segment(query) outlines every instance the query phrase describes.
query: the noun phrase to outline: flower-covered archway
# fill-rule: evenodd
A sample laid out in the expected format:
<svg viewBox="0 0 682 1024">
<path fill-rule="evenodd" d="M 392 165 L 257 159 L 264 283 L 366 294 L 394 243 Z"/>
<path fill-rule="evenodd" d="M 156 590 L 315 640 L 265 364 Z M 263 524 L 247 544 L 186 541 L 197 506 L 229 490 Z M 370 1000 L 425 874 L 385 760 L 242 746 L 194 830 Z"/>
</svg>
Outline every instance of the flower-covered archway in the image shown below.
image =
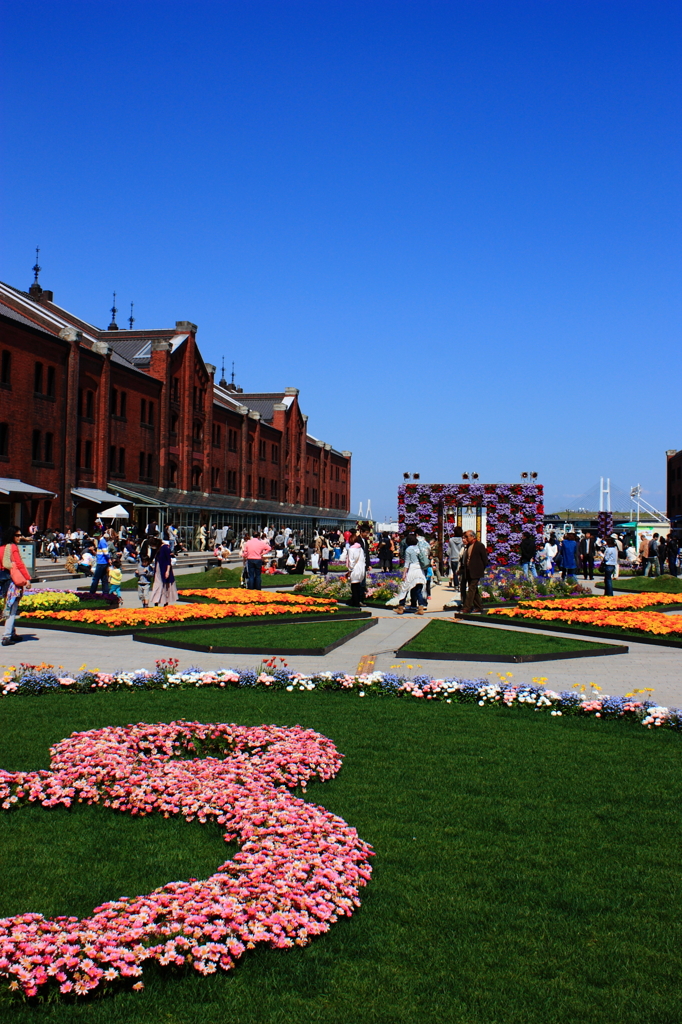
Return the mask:
<svg viewBox="0 0 682 1024">
<path fill-rule="evenodd" d="M 476 510 L 477 532 L 481 532 L 478 524 L 485 523 L 485 540 L 492 566 L 516 564 L 520 561 L 520 544 L 523 531 L 528 530 L 540 543 L 543 533 L 543 486 L 539 484 L 427 484 L 416 483 L 401 485 L 398 490 L 398 519 L 401 534 L 411 527 L 421 526 L 427 535 L 436 535 L 442 544 L 446 544 L 458 523 L 462 526 L 463 510 Z"/>
</svg>

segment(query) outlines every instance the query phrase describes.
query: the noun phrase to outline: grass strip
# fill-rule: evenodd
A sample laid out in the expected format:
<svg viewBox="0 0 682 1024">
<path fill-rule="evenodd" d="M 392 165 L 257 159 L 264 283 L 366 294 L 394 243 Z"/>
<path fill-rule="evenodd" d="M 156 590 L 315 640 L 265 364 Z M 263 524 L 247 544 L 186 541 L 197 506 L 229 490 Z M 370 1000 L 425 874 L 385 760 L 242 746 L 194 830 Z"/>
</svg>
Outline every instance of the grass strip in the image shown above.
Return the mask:
<svg viewBox="0 0 682 1024">
<path fill-rule="evenodd" d="M 682 578 L 666 575 L 656 577 L 644 577 L 638 576 L 625 579 L 613 580 L 613 587 L 614 591 L 629 593 L 640 593 L 644 592 L 674 594 L 678 593 L 682 594 Z M 598 589 L 604 589 L 604 582 L 595 584 Z"/>
<path fill-rule="evenodd" d="M 17 624 L 26 627 L 55 630 L 104 636 L 119 635 L 128 635 L 140 632 L 145 632 L 149 629 L 158 630 L 192 628 L 193 623 L 170 623 L 166 625 L 154 624 L 147 626 L 143 624 L 108 628 L 108 626 L 81 622 L 70 622 L 66 620 L 40 619 L 25 616 L 17 619 Z M 256 624 L 327 620 L 332 614 L 336 619 L 337 613 L 316 612 L 293 615 L 277 615 L 242 617 L 226 617 L 226 620 L 205 620 L 205 628 L 210 629 L 214 623 L 219 628 L 232 628 L 236 626 L 251 626 Z M 342 611 L 343 619 L 347 619 L 367 617 L 368 613 L 360 610 Z M 202 622 L 201 617 L 197 616 L 194 622 Z"/>
<path fill-rule="evenodd" d="M 680 916 L 679 809 L 682 798 L 682 744 L 679 734 L 616 722 L 544 717 L 527 711 L 417 701 L 352 699 L 343 694 L 225 690 L 93 694 L 85 701 L 68 693 L 0 704 L 0 766 L 10 770 L 49 768 L 48 747 L 75 730 L 178 719 L 305 726 L 331 737 L 346 757 L 337 779 L 310 785 L 306 797 L 348 820 L 375 849 L 374 876 L 354 917 L 339 921 L 307 948 L 249 951 L 234 973 L 201 976 L 195 972 L 145 971 L 143 994 L 122 993 L 92 1002 L 2 1005 L 1 1018 L 8 1024 L 211 1024 L 228 1020 L 243 1024 L 315 1024 L 356 1020 L 366 1024 L 445 1022 L 451 1024 L 669 1024 L 682 1018 L 682 920 Z M 25 911 L 84 915 L 103 900 L 145 892 L 173 878 L 204 877 L 222 862 L 224 849 L 211 826 L 194 824 L 176 831 L 173 820 L 141 819 L 87 807 L 66 809 L 25 808 L 0 816 L 3 885 L 0 889 L 0 916 Z"/>
<path fill-rule="evenodd" d="M 510 619 L 510 617 L 489 615 L 485 616 L 487 622 L 500 624 L 505 626 L 516 625 L 525 629 L 553 632 L 563 632 L 578 635 L 594 636 L 606 639 L 621 639 L 644 644 L 682 648 L 682 638 L 676 639 L 639 631 L 623 629 L 615 626 L 602 628 L 581 623 L 565 623 L 555 620 L 535 620 L 527 618 Z M 480 621 L 480 616 L 469 616 L 464 615 L 463 620 Z"/>
<path fill-rule="evenodd" d="M 176 583 L 179 588 L 195 588 L 200 589 L 218 587 L 223 587 L 237 588 L 241 586 L 242 573 L 240 569 L 227 569 L 223 568 L 191 573 L 176 572 Z M 302 579 L 302 575 L 269 575 L 263 574 L 260 579 L 264 590 L 275 587 L 290 586 Z M 122 590 L 137 590 L 137 581 L 134 577 L 124 581 L 121 587 Z"/>
<path fill-rule="evenodd" d="M 499 629 L 433 620 L 396 653 L 401 654 L 417 653 L 421 656 L 442 659 L 510 662 L 514 663 L 627 653 L 627 647 L 556 637 L 550 637 L 508 629 Z"/>
<path fill-rule="evenodd" d="M 263 624 L 207 629 L 198 628 L 182 629 L 147 630 L 142 634 L 135 634 L 133 639 L 140 642 L 205 652 L 228 653 L 240 652 L 261 654 L 294 654 L 323 656 L 376 624 L 377 619 L 368 619 L 363 622 L 343 621 L 292 624 Z"/>
</svg>

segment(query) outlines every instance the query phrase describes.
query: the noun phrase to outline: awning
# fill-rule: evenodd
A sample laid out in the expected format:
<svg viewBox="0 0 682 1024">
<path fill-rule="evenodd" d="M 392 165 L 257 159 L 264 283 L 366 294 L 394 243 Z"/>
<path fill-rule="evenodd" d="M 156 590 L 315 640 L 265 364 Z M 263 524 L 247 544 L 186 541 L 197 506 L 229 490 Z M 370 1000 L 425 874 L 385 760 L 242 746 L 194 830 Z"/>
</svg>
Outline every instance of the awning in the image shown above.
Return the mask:
<svg viewBox="0 0 682 1024">
<path fill-rule="evenodd" d="M 159 507 L 164 508 L 168 507 L 167 503 L 145 494 L 126 488 L 115 485 L 116 490 L 128 497 L 124 498 L 119 498 L 119 500 L 134 504 L 141 507 Z"/>
<path fill-rule="evenodd" d="M 0 494 L 10 495 L 11 494 L 53 498 L 56 496 L 56 492 L 43 489 L 14 478 L 0 478 Z"/>
<path fill-rule="evenodd" d="M 120 501 L 127 503 L 132 503 L 127 499 L 122 499 L 118 496 L 98 489 L 82 488 L 72 489 L 71 493 L 73 497 L 81 501 L 88 501 L 100 505 L 108 505 L 115 504 Z"/>
</svg>

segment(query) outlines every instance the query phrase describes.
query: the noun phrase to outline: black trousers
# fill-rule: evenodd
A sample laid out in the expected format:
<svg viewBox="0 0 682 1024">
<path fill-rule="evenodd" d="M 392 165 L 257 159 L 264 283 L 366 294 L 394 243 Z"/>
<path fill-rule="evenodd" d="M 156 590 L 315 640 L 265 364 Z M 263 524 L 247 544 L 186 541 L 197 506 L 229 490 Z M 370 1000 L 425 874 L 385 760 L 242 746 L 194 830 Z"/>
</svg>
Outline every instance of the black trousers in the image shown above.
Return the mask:
<svg viewBox="0 0 682 1024">
<path fill-rule="evenodd" d="M 469 613 L 474 609 L 479 612 L 483 611 L 482 601 L 479 589 L 479 579 L 474 579 L 466 580 L 462 579 L 461 584 L 462 589 L 463 613 Z"/>
<path fill-rule="evenodd" d="M 360 606 L 364 596 L 365 584 L 362 582 L 355 583 L 351 582 L 351 598 L 348 604 L 355 606 Z"/>
<path fill-rule="evenodd" d="M 582 555 L 583 573 L 585 579 L 594 579 L 594 555 L 585 554 Z"/>
</svg>

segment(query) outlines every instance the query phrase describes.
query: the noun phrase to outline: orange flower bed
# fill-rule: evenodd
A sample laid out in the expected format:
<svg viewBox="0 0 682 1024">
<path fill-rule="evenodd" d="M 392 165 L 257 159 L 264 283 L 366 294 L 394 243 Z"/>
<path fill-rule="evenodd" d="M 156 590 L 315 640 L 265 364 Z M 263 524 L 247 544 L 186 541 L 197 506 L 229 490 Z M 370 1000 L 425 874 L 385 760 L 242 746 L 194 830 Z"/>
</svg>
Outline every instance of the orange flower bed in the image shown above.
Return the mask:
<svg viewBox="0 0 682 1024">
<path fill-rule="evenodd" d="M 648 593 L 615 595 L 611 597 L 604 596 L 573 598 L 525 600 L 520 602 L 521 607 L 530 608 L 572 610 L 596 609 L 607 610 L 636 610 L 654 605 L 677 604 L 682 603 L 681 594 L 655 593 Z"/>
<path fill-rule="evenodd" d="M 587 601 L 583 600 L 578 603 L 584 606 L 579 609 L 560 610 L 555 607 L 558 602 L 533 602 L 531 607 L 495 609 L 495 614 L 510 618 L 538 620 L 549 623 L 555 621 L 567 624 L 582 624 L 604 628 L 616 628 L 658 635 L 670 635 L 682 638 L 682 615 L 667 615 L 660 612 L 627 610 L 619 611 L 601 607 L 583 608 Z M 552 607 L 542 607 L 548 604 Z"/>
<path fill-rule="evenodd" d="M 209 588 L 205 589 L 184 589 L 179 591 L 180 596 L 199 596 L 207 598 L 218 603 L 233 604 L 275 604 L 297 605 L 303 603 L 312 603 L 317 606 L 324 607 L 336 604 L 336 600 L 328 598 L 312 598 L 296 594 L 261 591 L 251 591 L 238 588 Z"/>
<path fill-rule="evenodd" d="M 234 617 L 273 616 L 321 611 L 331 614 L 336 611 L 336 603 L 309 599 L 305 602 L 277 603 L 187 604 L 162 607 L 100 610 L 88 609 L 73 611 L 54 612 L 38 610 L 31 613 L 31 618 L 103 626 L 113 629 L 117 628 L 167 624 Z"/>
</svg>

